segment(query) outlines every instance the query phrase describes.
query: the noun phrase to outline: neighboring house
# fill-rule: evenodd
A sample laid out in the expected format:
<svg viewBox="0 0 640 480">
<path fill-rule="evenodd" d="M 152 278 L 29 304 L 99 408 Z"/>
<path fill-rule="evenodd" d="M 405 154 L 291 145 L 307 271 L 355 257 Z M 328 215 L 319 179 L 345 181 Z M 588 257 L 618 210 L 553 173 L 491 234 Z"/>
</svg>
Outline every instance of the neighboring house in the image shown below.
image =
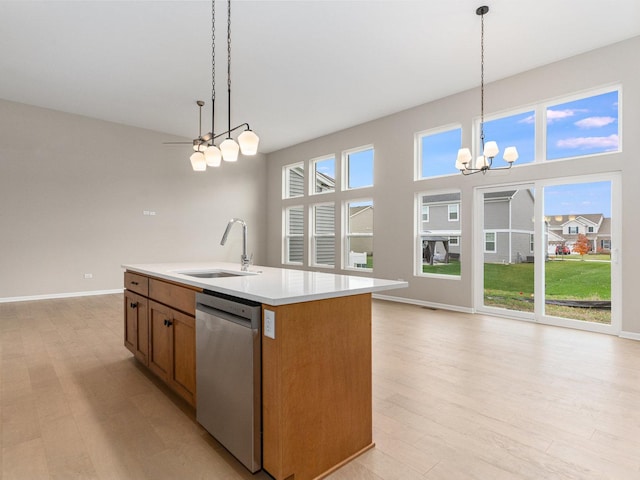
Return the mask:
<svg viewBox="0 0 640 480">
<path fill-rule="evenodd" d="M 546 219 L 548 226 L 549 237 L 548 244 L 548 253 L 555 253 L 556 246 L 565 245 L 572 251 L 579 234 L 585 234 L 591 245 L 591 251 L 597 252 L 601 251 L 610 252 L 611 246 L 611 219 L 601 214 L 581 214 L 579 215 L 562 215 L 547 217 Z"/>
<path fill-rule="evenodd" d="M 366 206 L 358 206 L 350 208 L 349 217 L 349 228 L 351 232 L 358 233 L 373 234 L 373 206 L 368 205 Z M 350 250 L 354 252 L 373 254 L 373 237 L 369 236 L 361 237 L 353 236 L 350 240 Z"/>
<path fill-rule="evenodd" d="M 526 189 L 489 193 L 485 194 L 484 211 L 484 260 L 489 263 L 519 263 L 533 260 L 534 210 L 534 198 L 531 191 Z M 460 194 L 455 194 L 424 196 L 421 215 L 423 246 L 423 259 L 426 261 L 431 252 L 426 250 L 426 242 L 431 238 L 448 238 L 449 252 L 453 258 L 460 253 Z M 434 253 L 436 260 L 444 259 L 445 253 L 444 242 L 437 240 Z"/>
</svg>

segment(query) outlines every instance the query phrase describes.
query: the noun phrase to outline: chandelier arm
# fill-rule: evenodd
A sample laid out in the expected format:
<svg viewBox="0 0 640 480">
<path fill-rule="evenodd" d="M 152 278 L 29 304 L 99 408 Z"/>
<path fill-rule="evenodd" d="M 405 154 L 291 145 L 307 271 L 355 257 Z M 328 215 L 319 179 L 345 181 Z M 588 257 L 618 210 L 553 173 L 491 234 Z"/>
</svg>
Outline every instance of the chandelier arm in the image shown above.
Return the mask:
<svg viewBox="0 0 640 480">
<path fill-rule="evenodd" d="M 239 125 L 228 130 L 215 135 L 213 138 L 214 139 L 218 138 L 224 135 L 230 134 L 235 131 L 245 126 L 247 130 L 251 130 L 248 123 L 243 123 Z M 226 137 L 229 138 L 229 137 L 230 136 Z"/>
</svg>

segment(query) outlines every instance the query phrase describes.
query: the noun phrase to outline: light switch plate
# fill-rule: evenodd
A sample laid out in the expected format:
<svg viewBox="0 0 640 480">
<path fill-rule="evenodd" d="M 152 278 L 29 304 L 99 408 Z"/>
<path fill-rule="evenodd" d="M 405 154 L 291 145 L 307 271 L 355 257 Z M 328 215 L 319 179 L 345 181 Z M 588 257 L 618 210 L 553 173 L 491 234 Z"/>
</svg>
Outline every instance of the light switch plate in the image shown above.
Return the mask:
<svg viewBox="0 0 640 480">
<path fill-rule="evenodd" d="M 275 312 L 270 310 L 264 309 L 264 336 L 275 339 Z"/>
</svg>

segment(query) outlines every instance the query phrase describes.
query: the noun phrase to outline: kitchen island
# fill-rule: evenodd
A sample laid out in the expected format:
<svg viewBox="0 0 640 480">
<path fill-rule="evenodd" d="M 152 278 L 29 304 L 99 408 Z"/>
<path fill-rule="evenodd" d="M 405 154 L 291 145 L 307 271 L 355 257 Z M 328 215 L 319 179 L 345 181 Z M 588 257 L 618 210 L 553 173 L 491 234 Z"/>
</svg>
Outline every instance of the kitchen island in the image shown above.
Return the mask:
<svg viewBox="0 0 640 480">
<path fill-rule="evenodd" d="M 125 308 L 125 344 L 139 360 L 162 378 L 197 409 L 195 391 L 195 332 L 193 320 L 196 292 L 213 292 L 262 303 L 263 327 L 261 337 L 262 375 L 262 465 L 264 470 L 277 480 L 304 480 L 324 477 L 373 445 L 372 428 L 371 346 L 371 293 L 408 286 L 406 282 L 326 273 L 253 266 L 248 272 L 241 272 L 238 264 L 209 262 L 184 264 L 125 265 Z M 143 312 L 143 302 L 148 302 L 148 315 Z M 158 356 L 156 350 L 169 352 Z M 270 325 L 265 329 L 265 315 Z M 159 362 L 167 366 L 156 369 Z"/>
</svg>

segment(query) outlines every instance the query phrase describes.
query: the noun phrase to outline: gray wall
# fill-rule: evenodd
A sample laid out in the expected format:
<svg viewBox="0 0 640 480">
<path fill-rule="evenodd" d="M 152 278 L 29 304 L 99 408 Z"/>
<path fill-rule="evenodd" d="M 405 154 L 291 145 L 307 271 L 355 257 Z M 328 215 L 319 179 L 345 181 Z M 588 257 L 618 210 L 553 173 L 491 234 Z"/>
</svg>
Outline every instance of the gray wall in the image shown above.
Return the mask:
<svg viewBox="0 0 640 480">
<path fill-rule="evenodd" d="M 636 222 L 637 206 L 640 202 L 640 163 L 636 159 L 640 146 L 640 69 L 636 54 L 640 49 L 640 36 L 629 40 L 577 56 L 512 77 L 486 85 L 485 105 L 488 115 L 619 82 L 623 85 L 622 131 L 623 153 L 517 167 L 510 171 L 465 177 L 458 175 L 414 182 L 414 133 L 457 122 L 463 124 L 463 145 L 472 145 L 470 126 L 473 118 L 479 114 L 479 89 L 474 89 L 279 151 L 268 155 L 268 263 L 273 266 L 281 265 L 281 170 L 284 165 L 332 154 L 339 160 L 342 151 L 371 143 L 375 149 L 375 186 L 362 192 L 363 197 L 372 197 L 374 201 L 375 249 L 376 255 L 373 276 L 391 279 L 403 278 L 410 282 L 409 288 L 388 293 L 409 299 L 467 308 L 473 308 L 472 274 L 473 192 L 474 187 L 613 171 L 622 171 L 622 222 L 624 226 L 622 239 L 623 331 L 640 333 L 640 320 L 633 301 L 637 284 L 635 272 L 640 269 L 640 257 L 634 253 L 635 239 L 640 237 L 640 222 Z M 414 276 L 414 197 L 417 192 L 427 192 L 444 189 L 460 189 L 462 201 L 461 215 L 462 225 L 461 280 Z M 336 197 L 340 202 L 345 196 L 337 191 Z M 303 202 L 312 203 L 315 199 L 306 197 Z"/>
<path fill-rule="evenodd" d="M 264 263 L 266 255 L 264 237 L 265 227 L 266 165 L 264 156 L 240 158 L 237 164 L 225 164 L 218 170 L 199 173 L 192 171 L 189 162 L 190 146 L 164 146 L 161 142 L 183 140 L 169 135 L 0 100 L 0 299 L 118 289 L 122 286 L 122 263 L 135 263 L 210 260 L 239 261 L 241 250 L 241 228 L 234 228 L 225 247 L 218 245 L 229 217 L 242 217 L 249 224 L 249 247 L 258 263 Z M 157 212 L 155 216 L 143 216 L 144 210 Z M 83 279 L 85 273 L 93 273 L 93 279 Z"/>
</svg>

